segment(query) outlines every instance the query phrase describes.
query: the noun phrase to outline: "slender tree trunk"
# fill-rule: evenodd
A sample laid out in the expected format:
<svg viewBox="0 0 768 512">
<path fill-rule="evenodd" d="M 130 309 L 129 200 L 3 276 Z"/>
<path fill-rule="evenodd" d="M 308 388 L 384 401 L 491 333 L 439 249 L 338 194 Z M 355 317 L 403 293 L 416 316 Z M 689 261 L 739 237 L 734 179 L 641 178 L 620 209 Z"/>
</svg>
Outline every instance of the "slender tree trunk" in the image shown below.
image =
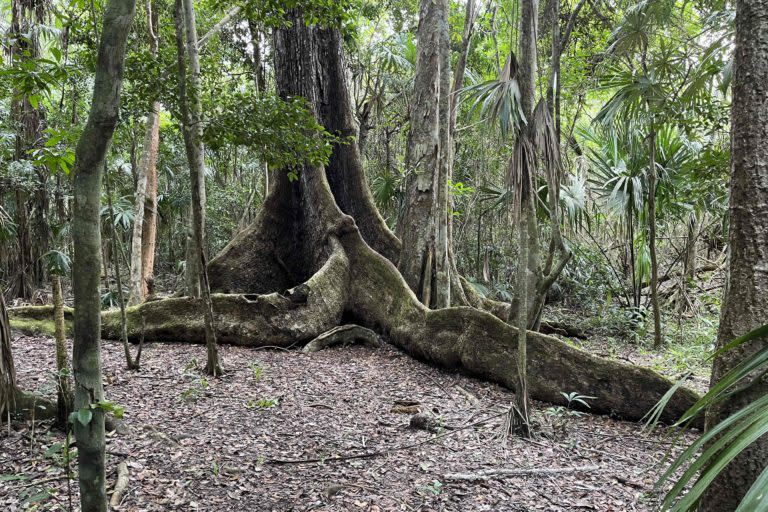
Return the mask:
<svg viewBox="0 0 768 512">
<path fill-rule="evenodd" d="M 130 262 L 130 285 L 129 304 L 134 305 L 143 300 L 144 294 L 142 260 L 142 238 L 146 197 L 147 177 L 147 170 L 143 161 L 138 165 L 137 180 L 134 198 L 135 205 L 131 243 Z M 142 161 L 144 158 L 144 154 L 142 154 Z M 151 121 L 148 118 L 148 125 Z M 148 130 L 148 135 L 151 135 Z"/>
<path fill-rule="evenodd" d="M 156 166 L 159 142 L 159 114 L 161 106 L 159 101 L 154 101 L 150 111 L 147 115 L 144 140 L 138 166 L 135 200 L 134 219 L 131 252 L 130 277 L 130 294 L 129 303 L 133 305 L 142 301 L 148 293 L 148 283 L 153 280 L 154 258 L 156 239 L 157 175 Z M 157 14 L 153 9 L 151 0 L 146 1 L 147 18 L 150 40 L 150 54 L 154 60 L 157 56 L 159 40 L 157 32 Z"/>
<path fill-rule="evenodd" d="M 687 228 L 686 239 L 683 258 L 683 276 L 685 280 L 691 280 L 695 278 L 697 269 L 697 247 L 699 224 L 699 213 L 691 213 L 688 220 L 686 228 Z"/>
<path fill-rule="evenodd" d="M 462 89 L 469 52 L 470 46 L 478 11 L 476 0 L 467 0 L 465 11 L 465 19 L 461 45 L 454 73 L 450 104 L 450 134 L 453 138 L 456 129 L 458 109 L 458 91 Z"/>
<path fill-rule="evenodd" d="M 649 139 L 649 151 L 650 159 L 648 187 L 649 245 L 651 264 L 651 276 L 650 280 L 651 292 L 651 297 L 654 325 L 654 347 L 659 348 L 663 345 L 661 326 L 661 317 L 658 292 L 658 265 L 656 245 L 656 194 L 657 180 L 656 157 L 656 133 L 655 128 L 652 124 Z"/>
<path fill-rule="evenodd" d="M 261 40 L 262 42 L 261 31 L 258 22 L 250 16 L 248 20 L 248 25 L 251 38 L 251 43 L 253 48 L 252 63 L 254 78 L 254 82 L 257 92 L 263 93 L 266 89 L 266 75 L 262 55 Z"/>
<path fill-rule="evenodd" d="M 134 361 L 131 356 L 127 333 L 126 303 L 123 290 L 122 277 L 120 263 L 120 253 L 118 246 L 117 234 L 115 230 L 115 216 L 113 204 L 112 192 L 108 176 L 106 179 L 106 191 L 108 203 L 109 217 L 109 228 L 108 233 L 110 237 L 112 255 L 114 260 L 113 265 L 113 273 L 115 280 L 120 314 L 121 336 L 127 368 L 130 370 L 139 370 L 139 360 Z"/>
<path fill-rule="evenodd" d="M 537 264 L 536 247 L 538 240 L 534 235 L 536 230 L 535 207 L 530 195 L 522 200 L 518 229 L 519 251 L 517 277 L 517 307 L 515 323 L 518 329 L 517 336 L 518 350 L 517 361 L 517 375 L 518 381 L 515 388 L 515 408 L 511 411 L 509 423 L 512 430 L 522 437 L 531 437 L 531 432 L 529 408 L 527 339 L 529 315 L 532 293 L 531 286 L 534 275 L 531 268 L 531 263 Z"/>
<path fill-rule="evenodd" d="M 68 418 L 73 406 L 73 398 L 70 379 L 70 368 L 66 338 L 63 297 L 60 276 L 52 273 L 51 278 L 53 300 L 54 322 L 54 335 L 56 351 L 57 381 L 57 422 L 60 427 L 68 430 Z"/>
<path fill-rule="evenodd" d="M 146 191 L 144 207 L 141 240 L 141 270 L 142 275 L 140 280 L 142 297 L 146 297 L 149 293 L 153 293 L 154 271 L 157 231 L 157 198 L 158 186 L 157 161 L 159 142 L 159 111 L 161 106 L 159 102 L 154 102 L 148 123 L 151 123 L 151 140 L 148 152 L 145 174 L 146 178 Z M 150 136 L 150 126 L 147 126 L 147 135 Z"/>
<path fill-rule="evenodd" d="M 518 331 L 518 344 L 517 371 L 519 384 L 516 388 L 516 406 L 511 412 L 510 424 L 522 437 L 529 437 L 531 433 L 530 428 L 527 368 L 527 333 L 535 284 L 530 283 L 538 273 L 538 243 L 535 204 L 535 186 L 534 181 L 535 169 L 527 168 L 536 157 L 526 158 L 525 145 L 534 138 L 531 127 L 535 98 L 535 85 L 537 72 L 536 57 L 536 43 L 538 19 L 538 0 L 523 0 L 521 4 L 518 81 L 520 85 L 520 98 L 522 111 L 529 124 L 521 129 L 517 136 L 522 139 L 517 141 L 515 158 L 519 160 L 522 187 L 518 194 L 520 203 L 517 221 L 519 233 L 520 249 L 518 268 L 516 324 Z"/>
<path fill-rule="evenodd" d="M 177 48 L 179 53 L 179 69 L 180 99 L 184 140 L 190 171 L 192 198 L 192 225 L 191 256 L 196 263 L 197 277 L 205 322 L 205 336 L 207 356 L 206 372 L 214 376 L 222 374 L 217 348 L 205 250 L 204 232 L 205 228 L 205 180 L 204 157 L 202 138 L 202 109 L 200 101 L 200 70 L 194 5 L 192 0 L 176 0 L 176 11 Z M 181 44 L 186 37 L 186 45 Z M 187 71 L 187 60 L 190 67 Z"/>
<path fill-rule="evenodd" d="M 731 164 L 728 255 L 729 264 L 717 341 L 718 348 L 768 321 L 768 251 L 768 132 L 768 104 L 763 84 L 768 83 L 768 0 L 737 0 L 731 136 Z M 768 465 L 768 436 L 764 435 L 731 462 L 712 483 L 704 497 L 700 510 L 710 512 L 733 510 L 758 476 Z M 751 386 L 744 388 L 708 414 L 707 423 L 708 428 L 748 404 L 768 393 L 768 380 L 765 375 L 754 375 Z M 768 341 L 764 337 L 724 353 L 714 361 L 712 376 L 713 384 L 746 357 L 767 345 Z"/>
<path fill-rule="evenodd" d="M 98 407 L 90 408 L 104 399 L 101 369 L 100 296 L 100 200 L 102 171 L 108 147 L 119 117 L 119 105 L 126 43 L 134 15 L 135 0 L 109 0 L 105 10 L 97 60 L 92 102 L 88 120 L 76 147 L 74 173 L 74 200 L 73 235 L 74 246 L 73 285 L 75 299 L 73 365 L 75 388 L 75 410 L 91 410 L 91 420 L 85 423 L 76 420 L 74 430 L 77 439 L 81 504 L 83 512 L 106 512 L 104 411 Z"/>
</svg>

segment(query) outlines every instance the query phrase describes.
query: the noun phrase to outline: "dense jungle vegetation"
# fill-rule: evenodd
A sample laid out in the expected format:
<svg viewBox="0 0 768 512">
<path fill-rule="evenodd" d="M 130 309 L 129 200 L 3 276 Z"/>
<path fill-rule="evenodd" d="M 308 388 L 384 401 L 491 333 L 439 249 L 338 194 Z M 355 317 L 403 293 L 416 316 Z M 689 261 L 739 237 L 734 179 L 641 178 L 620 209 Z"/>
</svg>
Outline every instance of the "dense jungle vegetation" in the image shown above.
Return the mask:
<svg viewBox="0 0 768 512">
<path fill-rule="evenodd" d="M 768 273 L 768 2 L 764 0 L 289 0 L 92 0 L 6 0 L 0 7 L 0 407 L 7 429 L 0 438 L 0 503 L 16 509 L 233 510 L 768 510 Z M 409 469 L 379 475 L 378 458 Z M 150 456 L 160 438 L 167 457 Z M 590 445 L 598 431 L 614 441 Z M 242 446 L 225 462 L 223 447 Z M 445 454 L 473 454 L 459 462 Z"/>
</svg>

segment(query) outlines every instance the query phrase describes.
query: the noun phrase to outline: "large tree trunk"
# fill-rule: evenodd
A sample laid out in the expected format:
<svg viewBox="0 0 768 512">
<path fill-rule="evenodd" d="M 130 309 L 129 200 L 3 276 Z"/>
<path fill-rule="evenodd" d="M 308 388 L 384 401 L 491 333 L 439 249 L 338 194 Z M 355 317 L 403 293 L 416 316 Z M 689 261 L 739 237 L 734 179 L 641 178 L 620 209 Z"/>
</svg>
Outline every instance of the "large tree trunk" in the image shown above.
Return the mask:
<svg viewBox="0 0 768 512">
<path fill-rule="evenodd" d="M 732 117 L 732 174 L 730 184 L 729 234 L 728 253 L 729 265 L 718 336 L 718 348 L 768 321 L 768 251 L 768 147 L 768 103 L 765 86 L 768 81 L 768 0 L 736 0 L 736 27 Z M 712 483 L 700 509 L 709 512 L 734 510 L 751 485 L 768 464 L 768 436 L 764 435 L 732 461 Z M 753 385 L 744 389 L 708 415 L 707 426 L 713 426 L 721 419 L 768 393 L 768 379 L 762 375 L 754 377 Z M 764 337 L 722 354 L 714 363 L 712 377 L 713 384 L 747 356 L 766 346 L 767 341 Z"/>
<path fill-rule="evenodd" d="M 134 14 L 135 0 L 109 0 L 105 11 L 97 60 L 93 95 L 89 117 L 76 148 L 74 171 L 74 205 L 73 234 L 74 248 L 73 283 L 75 306 L 75 318 L 73 360 L 76 410 L 89 409 L 93 415 L 87 423 L 75 422 L 74 429 L 78 445 L 78 454 L 81 507 L 84 512 L 106 511 L 104 411 L 98 407 L 91 409 L 92 405 L 104 400 L 101 370 L 100 281 L 100 252 L 101 246 L 100 211 L 101 179 L 106 153 L 119 117 L 119 105 L 126 44 Z"/>
<path fill-rule="evenodd" d="M 448 0 L 421 0 L 420 5 L 416 66 L 413 95 L 410 108 L 410 124 L 406 160 L 408 173 L 406 208 L 398 226 L 403 244 L 398 267 L 407 283 L 421 301 L 428 306 L 447 307 L 450 303 L 450 282 L 449 275 L 447 219 L 448 211 L 447 188 L 449 157 L 451 151 L 449 140 L 451 102 L 450 97 L 450 42 L 448 34 Z"/>
<path fill-rule="evenodd" d="M 376 206 L 366 180 L 358 144 L 336 144 L 326 170 L 326 175 L 339 208 L 345 213 L 354 217 L 365 239 L 371 247 L 391 261 L 397 261 L 401 248 L 400 240 L 391 232 Z M 337 30 L 323 29 L 317 31 L 316 38 L 318 55 L 323 63 L 318 72 L 322 74 L 317 81 L 318 90 L 317 115 L 320 122 L 328 131 L 343 137 L 358 136 L 360 128 L 354 115 L 347 82 L 341 35 Z M 334 84 L 329 87 L 322 84 Z"/>
<path fill-rule="evenodd" d="M 487 312 L 467 307 L 431 311 L 420 303 L 392 263 L 367 245 L 364 233 L 338 206 L 326 176 L 338 170 L 306 166 L 299 170 L 299 180 L 292 183 L 279 174 L 255 223 L 241 233 L 209 264 L 212 289 L 231 295 L 213 295 L 219 318 L 217 332 L 222 341 L 256 346 L 273 345 L 285 346 L 306 341 L 341 322 L 342 317 L 388 336 L 392 342 L 410 354 L 443 367 L 466 371 L 514 389 L 517 385 L 517 330 Z M 529 375 L 531 397 L 564 404 L 560 391 L 573 390 L 597 396 L 593 410 L 639 420 L 670 387 L 670 382 L 647 369 L 595 357 L 549 337 L 528 332 Z M 317 67 L 342 69 L 339 51 L 317 54 L 331 31 L 307 27 L 295 12 L 292 27 L 275 31 L 277 85 L 280 95 L 303 95 L 317 111 L 321 91 L 335 88 L 339 83 L 318 83 L 317 78 L 328 79 Z M 147 338 L 199 340 L 202 327 L 199 311 L 189 299 L 168 299 L 129 309 L 129 337 L 138 338 L 138 319 L 144 314 Z M 683 389 L 666 412 L 669 421 L 691 404 L 695 394 Z M 350 104 L 336 104 L 335 110 L 351 109 Z M 347 172 L 363 172 L 358 167 L 348 166 Z M 104 333 L 114 337 L 114 330 Z"/>
</svg>

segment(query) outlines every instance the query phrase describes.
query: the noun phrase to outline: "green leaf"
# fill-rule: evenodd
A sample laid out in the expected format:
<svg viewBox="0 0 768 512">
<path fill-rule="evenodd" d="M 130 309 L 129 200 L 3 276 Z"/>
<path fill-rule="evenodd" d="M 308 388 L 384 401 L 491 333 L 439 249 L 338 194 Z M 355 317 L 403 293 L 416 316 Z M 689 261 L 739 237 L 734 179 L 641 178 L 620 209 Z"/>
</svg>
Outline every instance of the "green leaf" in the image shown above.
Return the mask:
<svg viewBox="0 0 768 512">
<path fill-rule="evenodd" d="M 742 500 L 735 512 L 764 512 L 768 511 L 768 468 L 767 466 L 756 480 Z"/>
<path fill-rule="evenodd" d="M 77 411 L 77 420 L 84 426 L 88 425 L 92 419 L 92 410 L 85 408 Z"/>
</svg>

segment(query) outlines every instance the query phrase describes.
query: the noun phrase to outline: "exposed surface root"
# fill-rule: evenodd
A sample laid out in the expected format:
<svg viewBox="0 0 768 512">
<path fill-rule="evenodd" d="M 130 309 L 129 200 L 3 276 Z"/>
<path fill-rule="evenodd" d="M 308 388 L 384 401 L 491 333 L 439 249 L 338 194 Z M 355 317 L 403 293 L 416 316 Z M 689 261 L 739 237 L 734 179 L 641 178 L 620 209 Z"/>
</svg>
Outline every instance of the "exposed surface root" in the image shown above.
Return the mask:
<svg viewBox="0 0 768 512">
<path fill-rule="evenodd" d="M 347 346 L 357 343 L 373 347 L 378 347 L 382 344 L 379 336 L 372 330 L 356 325 L 343 325 L 334 328 L 320 335 L 308 343 L 302 350 L 307 353 L 316 352 L 338 345 Z"/>
<path fill-rule="evenodd" d="M 389 337 L 393 343 L 411 355 L 440 367 L 466 372 L 513 389 L 516 384 L 516 329 L 490 313 L 469 307 L 430 310 L 418 301 L 391 262 L 368 247 L 355 229 L 346 229 L 329 239 L 333 250 L 325 265 L 306 282 L 283 293 L 214 295 L 217 335 L 222 342 L 250 346 L 288 346 L 315 338 L 339 325 L 344 314 L 356 323 Z M 592 355 L 549 336 L 531 331 L 528 338 L 529 389 L 532 398 L 558 404 L 566 404 L 561 392 L 574 391 L 596 397 L 592 404 L 592 411 L 633 420 L 640 420 L 671 386 L 671 382 L 652 370 Z M 143 316 L 147 340 L 202 342 L 203 324 L 198 304 L 190 298 L 173 298 L 143 304 L 129 309 L 129 338 L 139 339 Z M 695 392 L 682 388 L 665 409 L 662 419 L 669 422 L 676 420 L 697 398 Z M 118 339 L 119 317 L 116 311 L 103 314 L 103 333 L 106 338 Z"/>
</svg>

